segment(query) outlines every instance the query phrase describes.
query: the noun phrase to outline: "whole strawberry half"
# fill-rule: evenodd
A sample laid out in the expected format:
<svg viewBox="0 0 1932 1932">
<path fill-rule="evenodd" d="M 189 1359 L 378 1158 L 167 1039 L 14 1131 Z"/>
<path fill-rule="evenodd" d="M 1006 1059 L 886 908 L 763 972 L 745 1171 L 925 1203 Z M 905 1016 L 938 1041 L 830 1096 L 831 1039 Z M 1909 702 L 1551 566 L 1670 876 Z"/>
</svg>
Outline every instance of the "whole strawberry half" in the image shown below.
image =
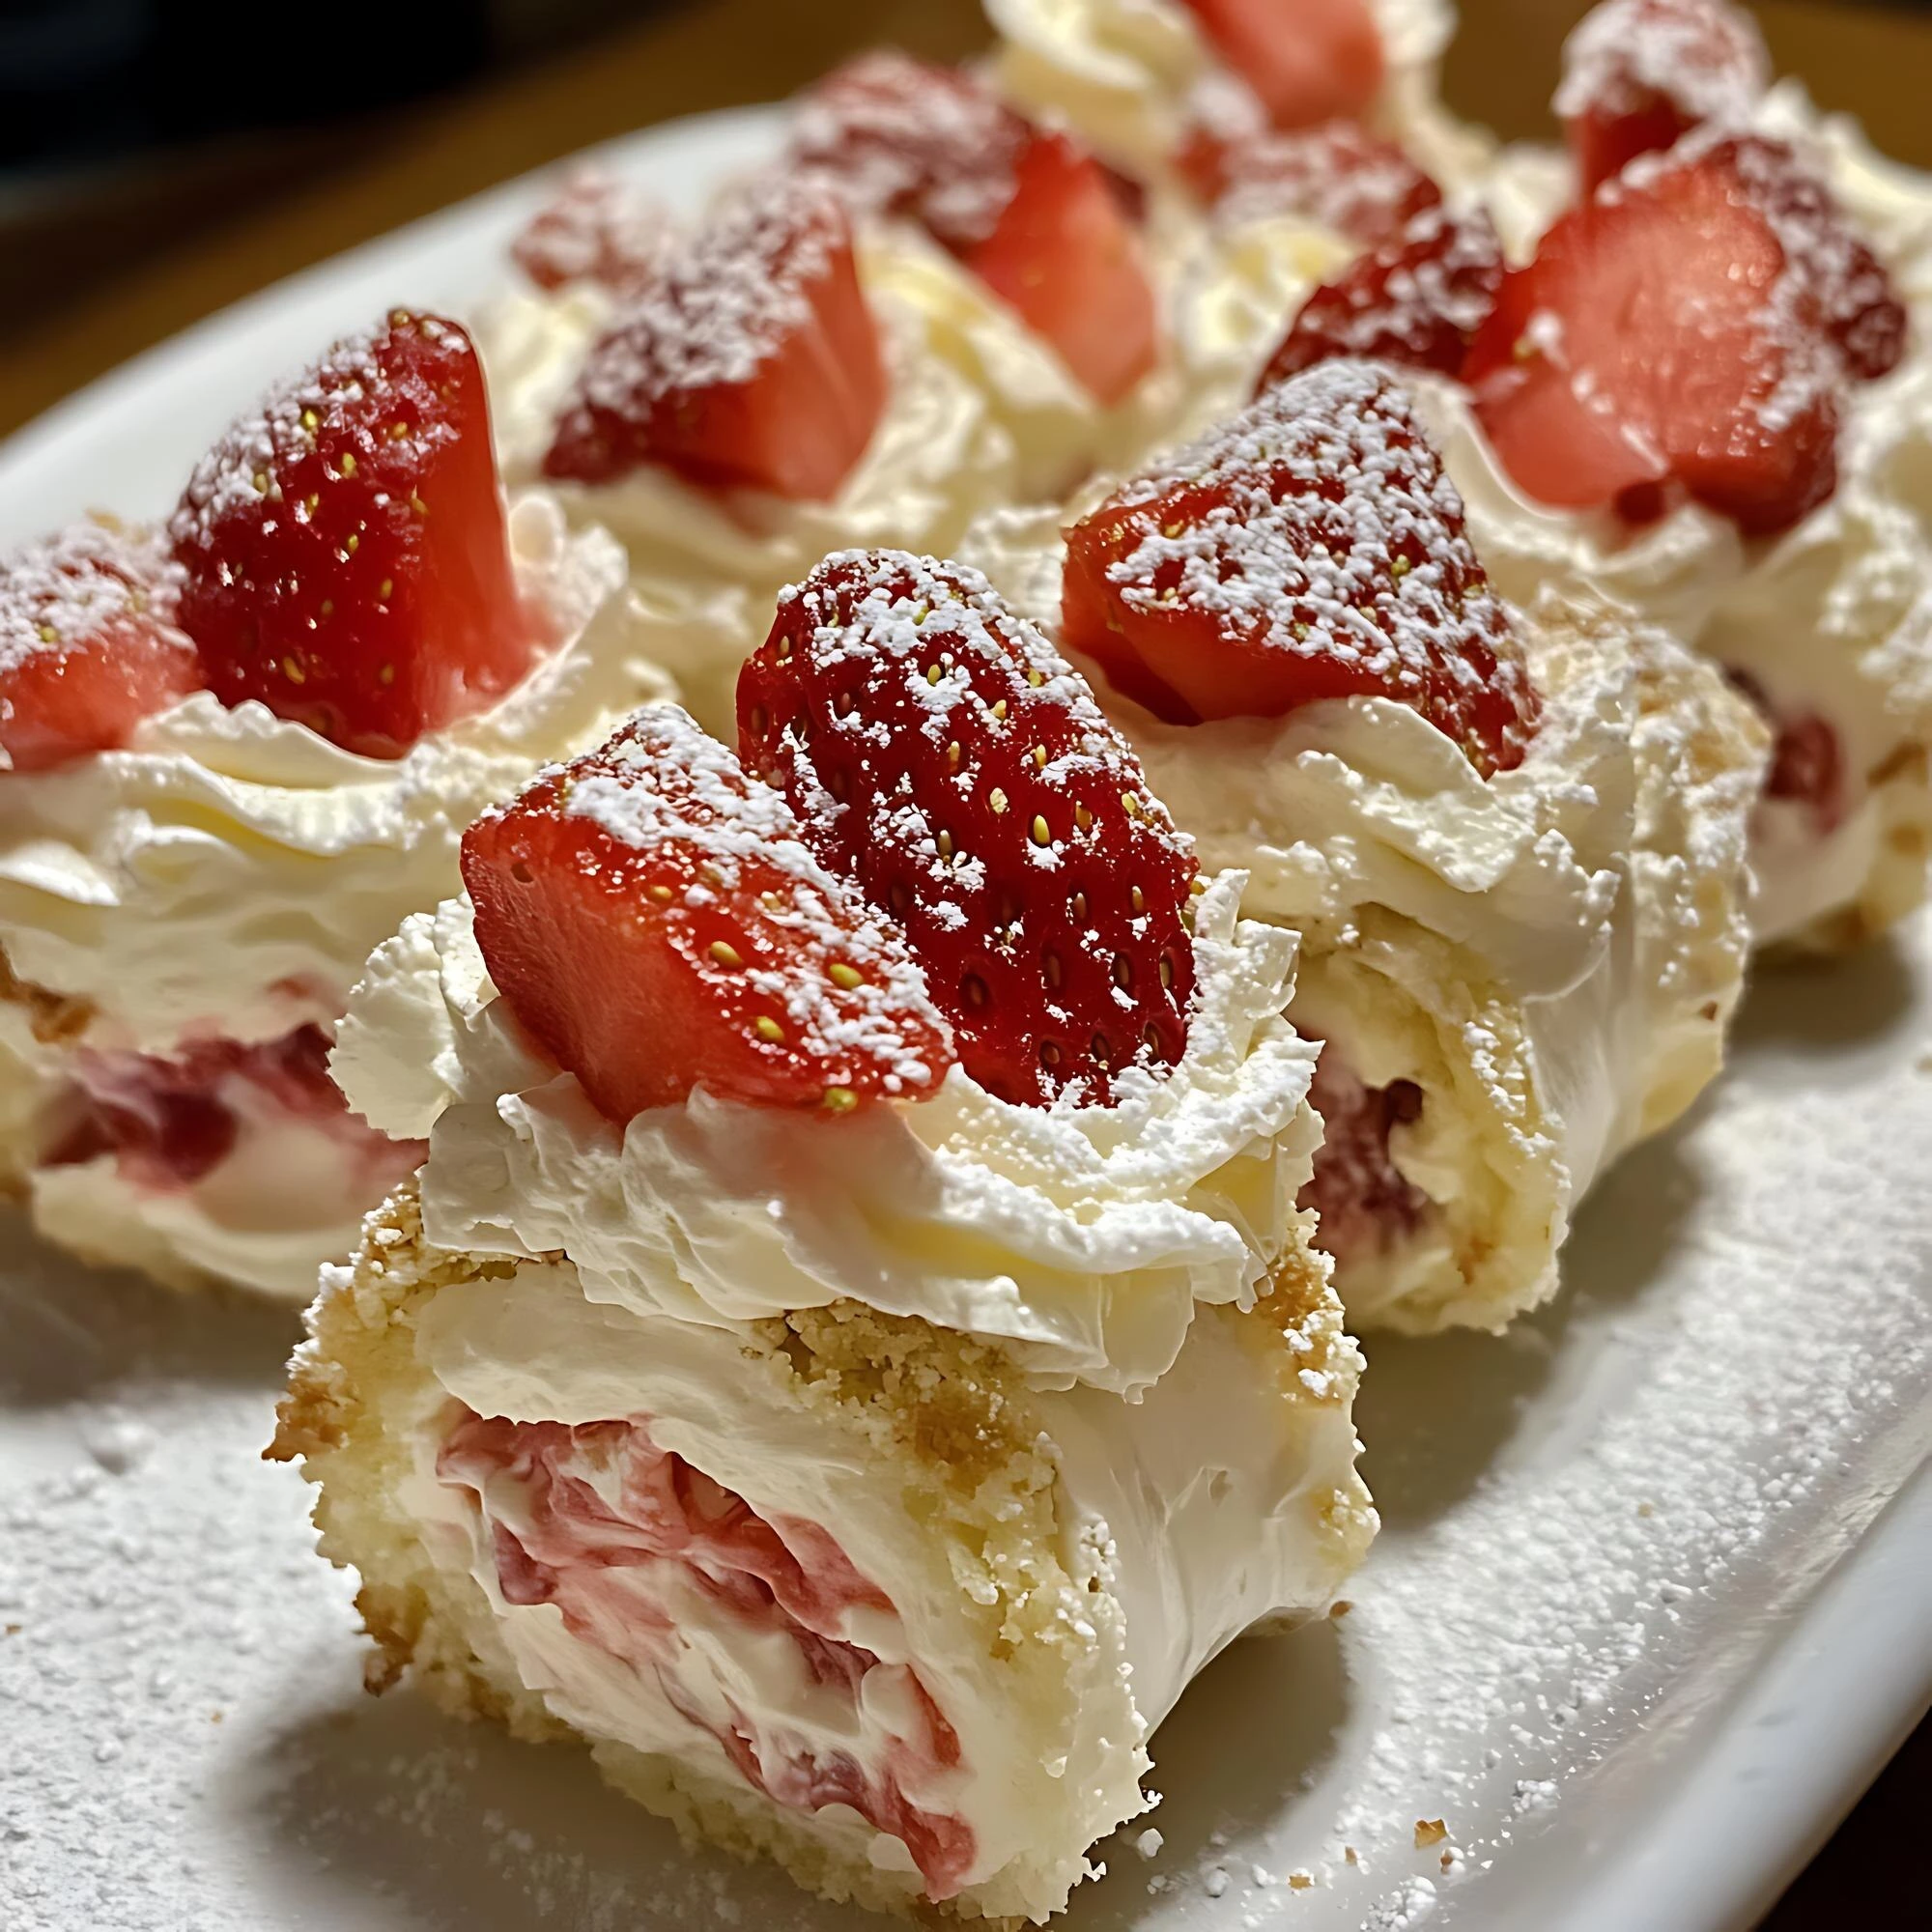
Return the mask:
<svg viewBox="0 0 1932 1932">
<path fill-rule="evenodd" d="M 43 542 L 27 545 L 0 559 L 0 767 L 21 773 L 47 769 L 91 753 L 120 748 L 140 721 L 175 702 L 203 682 L 194 645 L 174 622 L 181 577 L 162 546 L 150 536 L 83 522 Z"/>
<path fill-rule="evenodd" d="M 1385 59 L 1380 32 L 1369 0 L 1185 0 L 1210 42 L 1262 100 L 1274 126 L 1286 129 L 1309 127 L 1340 116 L 1360 117 L 1376 99 L 1384 74 Z"/>
<path fill-rule="evenodd" d="M 1786 528 L 1834 490 L 1842 358 L 1825 328 L 1826 293 L 1787 250 L 1734 141 L 1640 164 L 1552 225 L 1532 262 L 1506 275 L 1493 311 L 1473 341 L 1463 373 L 1501 464 L 1529 496 L 1577 508 L 1656 500 L 1660 486 L 1673 484 L 1754 534 Z"/>
<path fill-rule="evenodd" d="M 1707 123 L 1732 125 L 1744 120 L 1769 84 L 1773 69 L 1761 34 L 1748 13 L 1727 0 L 1605 0 L 1583 18 L 1565 43 L 1563 75 L 1553 105 L 1564 122 L 1585 197 L 1640 155 L 1669 149 L 1689 131 Z"/>
<path fill-rule="evenodd" d="M 1160 346 L 1156 307 L 1139 235 L 1114 177 L 1064 131 L 1037 128 L 1003 102 L 978 75 L 882 50 L 853 60 L 810 92 L 801 106 L 791 147 L 792 165 L 829 184 L 860 214 L 892 213 L 918 220 L 1056 350 L 1077 380 L 1104 404 L 1120 400 L 1154 363 Z"/>
<path fill-rule="evenodd" d="M 1165 720 L 1182 724 L 1238 716 L 1279 717 L 1320 699 L 1378 696 L 1408 705 L 1457 743 L 1486 777 L 1520 763 L 1540 707 L 1507 617 L 1467 538 L 1463 505 L 1406 396 L 1383 368 L 1332 359 L 1269 389 L 1241 414 L 1120 491 L 1068 531 L 1063 593 L 1064 641 L 1097 662 L 1115 687 Z"/>
<path fill-rule="evenodd" d="M 645 464 L 660 464 L 701 487 L 756 489 L 795 500 L 829 501 L 865 454 L 886 403 L 887 376 L 877 326 L 859 284 L 848 219 L 836 197 L 806 183 L 768 177 L 748 186 L 709 225 L 668 254 L 657 278 L 593 347 L 561 416 L 544 469 L 553 477 L 604 485 Z"/>
<path fill-rule="evenodd" d="M 876 1097 L 915 1098 L 936 1089 L 954 1054 L 904 939 L 810 852 L 790 806 L 674 705 L 641 709 L 601 749 L 540 774 L 514 802 L 486 813 L 464 837 L 461 870 L 475 909 L 476 938 L 496 984 L 522 1024 L 614 1122 L 683 1099 L 697 1086 L 724 1099 L 844 1114 Z"/>
<path fill-rule="evenodd" d="M 1197 121 L 1177 155 L 1177 166 L 1195 193 L 1230 222 L 1288 214 L 1318 223 L 1367 246 L 1378 246 L 1400 235 L 1412 219 L 1442 201 L 1440 186 L 1397 145 L 1350 120 L 1340 119 L 1286 133 L 1251 125 L 1237 112 L 1229 126 Z"/>
<path fill-rule="evenodd" d="M 1311 294 L 1259 378 L 1258 393 L 1317 362 L 1338 356 L 1351 356 L 1460 374 L 1472 339 L 1492 309 L 1506 270 L 1500 243 L 1488 214 L 1459 215 L 1433 206 L 1415 216 L 1399 236 L 1356 259 L 1335 279 Z"/>
<path fill-rule="evenodd" d="M 1122 1068 L 1173 1064 L 1183 1052 L 1194 966 L 1185 916 L 1196 862 L 1082 679 L 973 572 L 891 551 L 834 554 L 781 599 L 771 635 L 742 671 L 737 701 L 743 755 L 793 800 L 815 852 L 903 925 L 956 1037 L 961 1064 L 984 1089 L 1011 1101 L 1043 1105 L 1070 1087 L 1084 1102 L 1105 1103 Z"/>
<path fill-rule="evenodd" d="M 258 413 L 240 419 L 201 461 L 169 525 L 175 557 L 185 573 L 178 620 L 197 642 L 208 686 L 228 705 L 251 698 L 359 753 L 398 757 L 420 736 L 484 707 L 523 677 L 541 640 L 541 620 L 521 605 L 512 569 L 480 365 L 465 330 L 437 317 L 396 311 L 376 333 L 344 340 L 322 362 L 270 394 Z"/>
</svg>

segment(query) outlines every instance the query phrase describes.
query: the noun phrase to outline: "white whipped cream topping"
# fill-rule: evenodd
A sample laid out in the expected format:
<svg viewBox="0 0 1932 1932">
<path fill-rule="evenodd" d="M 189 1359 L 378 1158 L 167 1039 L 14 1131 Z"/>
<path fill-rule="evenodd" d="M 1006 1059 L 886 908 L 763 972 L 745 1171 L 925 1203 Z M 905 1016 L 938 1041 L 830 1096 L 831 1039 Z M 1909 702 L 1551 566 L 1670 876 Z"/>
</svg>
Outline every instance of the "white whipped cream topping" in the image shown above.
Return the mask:
<svg viewBox="0 0 1932 1932">
<path fill-rule="evenodd" d="M 1037 1398 L 1041 1451 L 1055 1466 L 1061 1558 L 1077 1589 L 1088 1645 L 1069 1649 L 1068 1697 L 1044 1710 L 1015 1697 L 1011 1670 L 960 1632 L 959 1592 L 944 1532 L 908 1514 L 889 1469 L 853 1453 L 820 1414 L 770 1397 L 747 1372 L 733 1329 L 646 1319 L 580 1293 L 569 1266 L 530 1267 L 433 1298 L 420 1317 L 416 1350 L 438 1385 L 480 1414 L 580 1423 L 647 1413 L 654 1440 L 743 1497 L 762 1516 L 800 1519 L 827 1530 L 862 1576 L 884 1588 L 893 1610 L 851 1609 L 845 1634 L 888 1664 L 911 1664 L 959 1737 L 961 1765 L 909 1794 L 972 1825 L 976 1857 L 967 1883 L 980 1911 L 1043 1916 L 1062 1905 L 1094 1839 L 1144 1808 L 1145 1741 L 1206 1661 L 1262 1617 L 1320 1610 L 1374 1528 L 1351 1468 L 1357 1446 L 1346 1398 L 1361 1361 L 1350 1344 L 1315 1377 L 1334 1389 L 1308 1389 L 1255 1318 L 1204 1310 L 1171 1371 L 1137 1404 L 1087 1386 Z M 441 1414 L 425 1405 L 417 1470 L 406 1499 L 440 1563 L 468 1569 L 486 1592 L 521 1678 L 592 1739 L 709 1763 L 708 1742 L 639 1673 L 566 1630 L 554 1608 L 506 1603 L 487 1535 L 468 1497 L 434 1474 Z M 715 1593 L 684 1593 L 673 1607 L 686 1652 L 722 1660 L 753 1737 L 811 1734 L 814 1693 L 786 1644 L 748 1643 Z M 905 1848 L 841 1806 L 790 1820 L 851 1858 L 906 1870 Z M 839 1740 L 869 1771 L 867 1727 Z M 720 1754 L 711 1769 L 729 1784 L 737 1777 Z"/>
<path fill-rule="evenodd" d="M 461 832 L 485 806 L 508 794 L 542 761 L 599 739 L 635 706 L 667 695 L 666 679 L 636 648 L 619 551 L 607 537 L 567 532 L 554 501 L 534 494 L 516 504 L 510 525 L 519 586 L 553 611 L 562 641 L 493 708 L 425 737 L 396 761 L 360 757 L 251 700 L 230 708 L 200 692 L 144 723 L 128 749 L 5 780 L 0 795 L 0 942 L 18 978 L 96 1008 L 84 1038 L 92 1046 L 164 1051 L 187 1036 L 271 1038 L 305 1021 L 333 1019 L 371 949 L 410 912 L 434 904 L 452 888 Z"/>
<path fill-rule="evenodd" d="M 353 1104 L 385 1133 L 433 1140 L 422 1186 L 425 1225 L 437 1244 L 470 1253 L 570 1254 L 592 1298 L 693 1321 L 739 1321 L 846 1298 L 1004 1343 L 1043 1385 L 1081 1381 L 1126 1393 L 1146 1387 L 1174 1362 L 1197 1303 L 1242 1303 L 1291 1241 L 1295 1199 L 1310 1171 L 1318 1130 L 1305 1103 L 1315 1054 L 1281 1016 L 1293 989 L 1294 936 L 1236 918 L 1241 880 L 1223 877 L 1196 901 L 1197 991 L 1185 1056 L 1165 1077 L 1124 1076 L 1114 1107 L 1030 1109 L 994 1099 L 956 1067 L 930 1101 L 869 1107 L 839 1122 L 720 1101 L 700 1091 L 679 1105 L 639 1114 L 621 1131 L 593 1109 L 576 1080 L 534 1055 L 486 979 L 465 907 L 414 918 L 374 955 L 339 1034 L 334 1068 Z"/>
<path fill-rule="evenodd" d="M 1220 66 L 1210 41 L 1181 0 L 986 0 L 986 12 L 1002 43 L 995 69 L 1002 88 L 1026 110 L 1066 121 L 1106 159 L 1148 180 L 1162 180 L 1186 128 L 1193 92 Z M 1383 41 L 1387 71 L 1378 117 L 1428 167 L 1435 140 L 1435 71 L 1454 29 L 1454 8 L 1444 0 L 1372 0 Z"/>
</svg>

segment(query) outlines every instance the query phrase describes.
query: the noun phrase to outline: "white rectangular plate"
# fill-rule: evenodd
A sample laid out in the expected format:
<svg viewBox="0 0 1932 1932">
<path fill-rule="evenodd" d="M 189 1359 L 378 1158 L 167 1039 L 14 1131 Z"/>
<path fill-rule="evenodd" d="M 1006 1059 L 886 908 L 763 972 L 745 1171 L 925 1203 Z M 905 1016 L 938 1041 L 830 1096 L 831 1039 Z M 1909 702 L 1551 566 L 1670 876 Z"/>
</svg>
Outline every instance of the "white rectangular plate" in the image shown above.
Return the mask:
<svg viewBox="0 0 1932 1932">
<path fill-rule="evenodd" d="M 1495 1932 L 1689 1932 L 1747 1923 L 1932 1695 L 1932 1479 L 1926 1341 L 1932 1253 L 1932 933 L 1921 920 L 1898 941 L 1839 966 L 1766 977 L 1748 1002 L 1729 1077 L 1685 1128 L 1629 1158 L 1595 1195 L 1570 1244 L 1564 1295 L 1508 1336 L 1376 1344 L 1358 1418 L 1386 1528 L 1343 1617 L 1285 1638 L 1240 1644 L 1213 1667 L 1155 1741 L 1159 1811 L 1105 1848 L 1110 1879 L 1079 1895 L 1070 1928 L 1477 1926 Z M 834 1927 L 858 1915 L 808 1901 L 772 1874 L 680 1851 L 668 1830 L 601 1787 L 582 1756 L 441 1719 L 408 1695 L 364 1698 L 348 1584 L 313 1557 L 300 1481 L 258 1461 L 294 1328 L 288 1314 L 82 1271 L 0 1220 L 0 1923 L 11 1932 L 428 1932 L 428 1928 Z M 519 183 L 270 291 L 96 384 L 0 450 L 0 542 L 38 531 L 89 505 L 161 514 L 205 442 L 270 379 L 397 301 L 464 312 L 501 279 L 503 244 L 544 189 Z M 609 155 L 683 205 L 769 148 L 772 115 L 688 122 L 621 143 Z"/>
</svg>

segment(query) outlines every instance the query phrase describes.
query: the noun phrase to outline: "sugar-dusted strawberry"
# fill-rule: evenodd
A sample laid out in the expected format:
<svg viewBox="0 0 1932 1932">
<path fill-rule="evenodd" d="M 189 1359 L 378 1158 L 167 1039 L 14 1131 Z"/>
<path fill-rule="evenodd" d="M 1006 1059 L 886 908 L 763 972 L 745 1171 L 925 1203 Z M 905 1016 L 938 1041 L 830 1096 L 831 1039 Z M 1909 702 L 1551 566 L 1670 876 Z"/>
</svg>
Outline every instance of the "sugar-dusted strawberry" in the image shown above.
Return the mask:
<svg viewBox="0 0 1932 1932">
<path fill-rule="evenodd" d="M 1474 334 L 1491 313 L 1506 269 L 1499 241 L 1486 213 L 1459 215 L 1435 206 L 1424 211 L 1395 240 L 1357 258 L 1334 280 L 1311 294 L 1259 378 L 1258 392 L 1320 361 L 1338 356 L 1354 356 L 1459 375 Z"/>
<path fill-rule="evenodd" d="M 399 757 L 419 736 L 485 706 L 525 675 L 540 639 L 541 623 L 521 606 L 514 579 L 480 365 L 468 336 L 457 324 L 397 310 L 378 332 L 344 340 L 313 368 L 270 393 L 259 412 L 239 420 L 199 464 L 169 526 L 176 558 L 185 571 L 179 622 L 196 640 L 208 684 L 226 704 L 252 698 L 354 751 L 377 757 Z"/>
<path fill-rule="evenodd" d="M 1386 65 L 1380 33 L 1369 0 L 1185 0 L 1211 43 L 1261 99 L 1275 127 L 1287 129 L 1309 127 L 1333 118 L 1361 116 L 1378 93 Z"/>
<path fill-rule="evenodd" d="M 1712 163 L 1732 169 L 1771 224 L 1807 300 L 1814 301 L 1825 331 L 1841 353 L 1850 375 L 1872 381 L 1890 372 L 1903 356 L 1908 327 L 1907 312 L 1883 264 L 1861 238 L 1822 179 L 1788 145 L 1759 135 L 1716 137 L 1698 146 Z"/>
<path fill-rule="evenodd" d="M 1641 154 L 1670 149 L 1689 130 L 1710 122 L 1728 126 L 1743 121 L 1769 83 L 1773 68 L 1761 36 L 1749 14 L 1729 0 L 1603 0 L 1577 26 L 1565 44 L 1563 76 L 1553 105 L 1565 124 L 1585 196 Z"/>
<path fill-rule="evenodd" d="M 1104 405 L 1120 401 L 1156 362 L 1160 337 L 1155 298 L 1139 238 L 1104 168 L 1062 132 L 1042 129 L 1032 136 L 1015 166 L 1013 194 L 988 238 L 962 252 L 962 260 L 1055 349 L 1077 380 Z"/>
<path fill-rule="evenodd" d="M 1007 106 L 977 75 L 884 50 L 860 57 L 812 89 L 802 105 L 791 147 L 791 165 L 831 184 L 847 205 L 865 213 L 889 213 L 919 220 L 1055 348 L 1076 378 L 1104 403 L 1116 402 L 1151 368 L 1159 348 L 1156 309 L 1139 237 L 1114 177 L 1063 131 L 1037 129 Z"/>
<path fill-rule="evenodd" d="M 917 1097 L 935 1089 L 954 1055 L 905 940 L 810 853 L 786 798 L 742 770 L 737 758 L 673 705 L 641 709 L 601 749 L 540 773 L 516 800 L 486 814 L 464 837 L 461 871 L 475 908 L 476 937 L 494 980 L 524 1026 L 613 1121 L 682 1099 L 696 1086 L 725 1100 L 842 1113 L 877 1096 Z"/>
<path fill-rule="evenodd" d="M 539 287 L 553 292 L 577 284 L 593 282 L 620 295 L 637 295 L 654 281 L 673 240 L 669 213 L 647 194 L 600 166 L 585 163 L 571 171 L 551 200 L 525 226 L 512 243 L 511 253 L 518 266 Z"/>
<path fill-rule="evenodd" d="M 744 756 L 794 799 L 818 856 L 904 925 L 971 1075 L 987 1090 L 1017 1103 L 1044 1104 L 1070 1085 L 1086 1102 L 1105 1102 L 1122 1068 L 1175 1063 L 1184 1048 L 1194 957 L 1183 917 L 1196 862 L 1085 684 L 1032 626 L 1010 615 L 978 573 L 895 551 L 836 554 L 781 599 L 771 635 L 741 673 L 737 705 Z"/>
<path fill-rule="evenodd" d="M 43 542 L 26 545 L 0 559 L 0 768 L 20 772 L 43 770 L 86 753 L 121 747 L 140 721 L 179 699 L 203 682 L 194 647 L 174 622 L 181 574 L 154 535 L 82 522 Z"/>
<path fill-rule="evenodd" d="M 1473 342 L 1463 374 L 1499 460 L 1527 494 L 1573 508 L 1613 504 L 1630 495 L 1654 506 L 1660 485 L 1674 484 L 1753 533 L 1787 527 L 1835 488 L 1840 358 L 1823 329 L 1820 298 L 1791 262 L 1728 143 L 1695 156 L 1644 163 L 1553 224 L 1531 263 L 1506 275 L 1494 309 Z"/>
<path fill-rule="evenodd" d="M 1119 690 L 1171 723 L 1242 716 L 1280 717 L 1316 700 L 1367 695 L 1405 702 L 1452 739 L 1486 776 L 1520 764 L 1540 708 L 1509 623 L 1466 537 L 1463 505 L 1408 402 L 1386 371 L 1355 360 L 1326 361 L 1268 390 L 1244 412 L 1121 490 L 1068 531 L 1063 597 L 1065 641 L 1096 661 Z"/>
<path fill-rule="evenodd" d="M 747 187 L 712 223 L 670 254 L 659 278 L 593 348 L 561 419 L 544 469 L 551 476 L 605 484 L 644 464 L 662 464 L 700 486 L 755 488 L 796 500 L 830 500 L 864 455 L 885 406 L 887 379 L 877 326 L 859 284 L 847 214 L 824 187 L 769 175 Z"/>
<path fill-rule="evenodd" d="M 852 59 L 810 89 L 800 101 L 790 145 L 789 166 L 823 178 L 856 213 L 899 215 L 922 222 L 944 246 L 961 251 L 988 239 L 1013 194 L 1015 169 L 1033 132 L 1029 125 L 972 71 L 922 61 L 894 49 L 877 49 Z"/>
<path fill-rule="evenodd" d="M 1440 187 L 1396 144 L 1349 120 L 1337 120 L 1289 133 L 1199 122 L 1189 130 L 1176 162 L 1194 191 L 1224 219 L 1235 222 L 1279 214 L 1302 217 L 1369 246 L 1378 246 L 1400 235 L 1413 218 L 1442 202 Z"/>
</svg>

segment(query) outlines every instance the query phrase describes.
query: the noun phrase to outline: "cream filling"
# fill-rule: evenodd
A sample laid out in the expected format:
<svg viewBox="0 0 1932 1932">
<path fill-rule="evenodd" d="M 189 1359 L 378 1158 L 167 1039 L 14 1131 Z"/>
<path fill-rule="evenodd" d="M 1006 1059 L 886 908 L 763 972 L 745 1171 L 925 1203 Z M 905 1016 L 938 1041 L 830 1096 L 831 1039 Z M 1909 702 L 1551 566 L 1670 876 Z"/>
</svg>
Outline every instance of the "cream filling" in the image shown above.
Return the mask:
<svg viewBox="0 0 1932 1932">
<path fill-rule="evenodd" d="M 1145 1741 L 1202 1663 L 1260 1618 L 1321 1608 L 1374 1527 L 1354 1475 L 1349 1403 L 1360 1358 L 1349 1343 L 1300 1378 L 1254 1316 L 1204 1310 L 1172 1370 L 1137 1404 L 1089 1386 L 1037 1398 L 1040 1453 L 1051 1470 L 1061 1563 L 1074 1584 L 1055 1697 L 1018 1691 L 1040 1658 L 999 1659 L 962 1614 L 962 1567 L 949 1559 L 948 1532 L 909 1516 L 890 1464 L 851 1453 L 821 1414 L 777 1399 L 747 1374 L 731 1329 L 642 1318 L 578 1293 L 568 1267 L 524 1267 L 513 1280 L 481 1280 L 433 1299 L 422 1316 L 417 1350 L 441 1388 L 480 1414 L 577 1422 L 648 1414 L 652 1439 L 747 1500 L 764 1519 L 798 1518 L 828 1533 L 862 1577 L 885 1590 L 891 1608 L 848 1608 L 840 1637 L 870 1650 L 888 1669 L 867 1674 L 855 1712 L 824 1697 L 787 1644 L 741 1628 L 714 1595 L 689 1590 L 670 1605 L 680 1640 L 677 1695 L 687 1711 L 735 1706 L 754 1739 L 822 1738 L 880 1774 L 888 1740 L 908 1734 L 901 1670 L 910 1668 L 959 1738 L 959 1764 L 908 1786 L 921 1806 L 964 1820 L 975 1837 L 967 1892 L 982 1912 L 1044 1915 L 1062 1905 L 1094 1839 L 1144 1808 Z M 494 1553 L 469 1497 L 434 1476 L 442 1417 L 428 1416 L 410 1502 L 440 1563 L 469 1570 L 488 1595 L 522 1679 L 589 1738 L 697 1763 L 730 1783 L 740 1775 L 650 1676 L 567 1630 L 554 1608 L 504 1602 Z M 900 1841 L 837 1804 L 791 1819 L 849 1859 L 902 1871 L 912 1862 Z"/>
<path fill-rule="evenodd" d="M 571 1255 L 593 1299 L 697 1322 L 742 1321 L 845 1298 L 1002 1343 L 1044 1385 L 1083 1381 L 1124 1393 L 1147 1387 L 1174 1362 L 1197 1302 L 1242 1304 L 1296 1237 L 1294 1200 L 1309 1174 L 1320 1131 L 1305 1103 L 1315 1054 L 1281 1016 L 1293 987 L 1294 935 L 1236 918 L 1242 881 L 1224 876 L 1194 903 L 1197 990 L 1184 1058 L 1163 1077 L 1126 1076 L 1113 1107 L 1035 1109 L 995 1100 L 956 1067 L 930 1101 L 870 1107 L 840 1122 L 721 1101 L 702 1093 L 616 1127 L 594 1111 L 576 1081 L 534 1055 L 488 983 L 464 905 L 412 920 L 373 956 L 339 1034 L 334 1069 L 353 1105 L 384 1133 L 433 1142 L 422 1188 L 430 1239 L 460 1252 Z"/>
</svg>

